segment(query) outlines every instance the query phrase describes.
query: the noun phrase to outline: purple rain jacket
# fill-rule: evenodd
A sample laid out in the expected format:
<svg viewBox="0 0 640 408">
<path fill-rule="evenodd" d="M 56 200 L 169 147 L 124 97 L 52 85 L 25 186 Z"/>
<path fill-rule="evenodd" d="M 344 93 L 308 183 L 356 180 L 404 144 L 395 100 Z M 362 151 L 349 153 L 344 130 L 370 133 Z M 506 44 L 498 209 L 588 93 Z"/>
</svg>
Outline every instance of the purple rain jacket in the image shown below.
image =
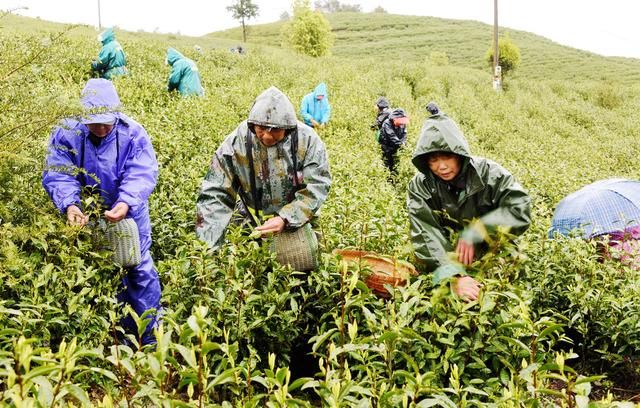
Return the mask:
<svg viewBox="0 0 640 408">
<path fill-rule="evenodd" d="M 135 121 L 117 110 L 120 100 L 112 83 L 104 79 L 90 79 L 83 90 L 82 103 L 85 109 L 107 108 L 109 112 L 88 115 L 88 118 L 66 119 L 52 131 L 43 179 L 43 186 L 60 212 L 65 213 L 68 206 L 75 204 L 80 206 L 80 194 L 82 185 L 98 186 L 106 207 L 111 208 L 121 201 L 129 205 L 128 218 L 133 218 L 139 229 L 142 262 L 129 270 L 124 280 L 124 289 L 118 298 L 130 304 L 139 315 L 152 308 L 159 309 L 161 291 L 158 276 L 149 251 L 151 244 L 151 226 L 147 201 L 156 184 L 158 172 L 156 156 L 149 137 L 144 128 Z M 88 127 L 84 124 L 92 119 L 116 118 L 111 132 L 96 147 L 90 140 Z M 153 317 L 143 337 L 143 343 L 153 342 L 152 331 L 157 317 Z M 122 324 L 130 331 L 135 330 L 133 322 L 129 316 Z M 87 171 L 78 173 L 83 168 Z"/>
</svg>

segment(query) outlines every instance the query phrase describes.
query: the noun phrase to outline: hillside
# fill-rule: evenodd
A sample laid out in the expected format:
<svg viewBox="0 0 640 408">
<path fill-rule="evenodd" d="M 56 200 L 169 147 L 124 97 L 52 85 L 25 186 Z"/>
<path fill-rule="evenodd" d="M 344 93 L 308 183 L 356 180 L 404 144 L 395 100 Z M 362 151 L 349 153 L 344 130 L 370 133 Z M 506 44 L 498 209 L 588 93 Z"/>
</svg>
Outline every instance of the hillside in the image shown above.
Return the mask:
<svg viewBox="0 0 640 408">
<path fill-rule="evenodd" d="M 155 332 L 156 346 L 139 348 L 144 320 L 119 304 L 116 297 L 130 271 L 115 266 L 96 222 L 104 216 L 100 195 L 84 191 L 81 206 L 91 217 L 87 227 L 70 226 L 42 187 L 43 170 L 83 173 L 79 165 L 45 168 L 49 147 L 76 159 L 80 153 L 65 146 L 49 146 L 50 135 L 63 118 L 81 114 L 78 98 L 90 74 L 88 66 L 100 49 L 94 29 L 81 25 L 66 32 L 63 25 L 10 16 L 0 19 L 0 406 L 353 407 L 628 407 L 612 400 L 637 399 L 640 377 L 640 270 L 599 254 L 600 242 L 547 235 L 555 205 L 566 195 L 595 180 L 614 177 L 640 179 L 640 85 L 630 81 L 638 61 L 606 58 L 562 47 L 530 34 L 513 32 L 511 37 L 541 61 L 576 59 L 558 69 L 539 61 L 508 80 L 503 92 L 494 92 L 478 55 L 485 55 L 484 25 L 470 22 L 357 14 L 331 16 L 339 41 L 333 56 L 318 59 L 297 55 L 277 45 L 278 23 L 254 28 L 246 56 L 228 52 L 238 42 L 235 30 L 199 38 L 115 31 L 126 54 L 130 75 L 113 79 L 125 114 L 145 127 L 159 163 L 158 181 L 148 201 L 152 230 L 152 258 L 162 286 L 162 322 Z M 206 173 L 220 174 L 211 156 L 246 117 L 257 95 L 272 85 L 282 90 L 295 106 L 319 81 L 327 82 L 332 119 L 317 132 L 327 151 L 332 188 L 316 219 L 321 253 L 317 270 L 300 273 L 278 263 L 270 249 L 271 238 L 253 239 L 250 226 L 231 226 L 219 250 L 195 237 L 195 202 Z M 452 293 L 456 280 L 435 286 L 427 269 L 384 298 L 374 295 L 365 282 L 372 270 L 344 263 L 331 253 L 335 249 L 355 248 L 382 254 L 392 261 L 415 262 L 409 229 L 406 188 L 418 173 L 411 159 L 431 100 L 459 124 L 473 154 L 500 163 L 531 196 L 531 225 L 519 238 L 501 229 L 490 231 L 479 249 L 489 250 L 465 269 L 483 284 L 478 300 L 468 303 Z M 376 114 L 372 104 L 380 94 L 408 113 L 407 144 L 399 153 L 399 175 L 390 183 L 371 124 Z M 183 98 L 167 91 L 166 47 L 174 46 L 196 62 L 206 92 L 203 98 Z M 445 43 L 450 65 L 436 65 L 421 54 Z M 118 322 L 131 313 L 139 330 L 123 339 Z M 390 51 L 407 57 L 380 60 L 373 51 Z M 268 157 L 280 161 L 288 153 L 273 145 Z M 598 72 L 617 72 L 622 78 L 601 81 Z M 503 199 L 495 196 L 478 205 L 489 208 Z M 299 364 L 300 349 L 308 350 L 302 371 Z M 130 151 L 134 168 L 139 150 Z M 432 27 L 418 35 L 425 20 Z"/>
<path fill-rule="evenodd" d="M 416 62 L 424 61 L 432 51 L 446 52 L 452 65 L 487 70 L 483 59 L 486 51 L 492 43 L 493 27 L 479 22 L 428 17 L 406 16 L 381 13 L 335 13 L 327 15 L 337 40 L 332 52 L 338 57 L 358 59 L 370 57 L 377 60 L 388 59 Z M 609 80 L 624 83 L 636 83 L 640 78 L 640 60 L 628 58 L 611 58 L 561 45 L 535 34 L 502 27 L 500 35 L 508 34 L 521 50 L 522 64 L 514 76 L 532 80 L 548 79 L 567 80 Z M 284 22 L 249 26 L 249 42 L 276 46 L 280 45 L 280 31 Z M 238 40 L 242 38 L 239 28 L 209 34 L 207 38 L 226 38 Z"/>
</svg>

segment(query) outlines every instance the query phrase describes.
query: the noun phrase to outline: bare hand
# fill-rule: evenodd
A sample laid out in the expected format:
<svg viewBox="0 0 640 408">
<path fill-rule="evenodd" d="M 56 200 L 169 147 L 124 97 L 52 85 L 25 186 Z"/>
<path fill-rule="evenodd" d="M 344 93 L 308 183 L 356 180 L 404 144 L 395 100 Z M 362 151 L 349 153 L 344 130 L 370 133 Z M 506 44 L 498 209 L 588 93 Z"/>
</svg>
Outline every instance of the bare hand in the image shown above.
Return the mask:
<svg viewBox="0 0 640 408">
<path fill-rule="evenodd" d="M 467 301 L 473 301 L 477 300 L 482 285 L 477 281 L 473 278 L 469 276 L 457 277 L 453 283 L 453 289 L 455 294 L 461 298 Z"/>
<path fill-rule="evenodd" d="M 316 120 L 312 119 L 311 118 L 311 122 L 314 128 L 319 126 L 320 125 Z"/>
<path fill-rule="evenodd" d="M 76 226 L 83 226 L 87 224 L 89 217 L 83 214 L 79 207 L 75 205 L 71 205 L 66 209 L 68 224 Z"/>
<path fill-rule="evenodd" d="M 465 242 L 467 241 L 461 240 L 463 239 L 459 240 L 457 245 L 456 252 L 458 256 L 458 261 L 464 265 L 469 265 L 473 262 L 475 253 L 474 244 Z"/>
<path fill-rule="evenodd" d="M 285 222 L 283 218 L 279 216 L 270 219 L 261 226 L 257 227 L 256 230 L 264 234 L 269 233 L 278 233 L 283 231 L 285 226 Z"/>
<path fill-rule="evenodd" d="M 119 202 L 119 203 L 115 205 L 112 209 L 104 212 L 104 215 L 107 220 L 111 222 L 117 222 L 125 218 L 129 210 L 129 205 L 123 202 Z"/>
</svg>

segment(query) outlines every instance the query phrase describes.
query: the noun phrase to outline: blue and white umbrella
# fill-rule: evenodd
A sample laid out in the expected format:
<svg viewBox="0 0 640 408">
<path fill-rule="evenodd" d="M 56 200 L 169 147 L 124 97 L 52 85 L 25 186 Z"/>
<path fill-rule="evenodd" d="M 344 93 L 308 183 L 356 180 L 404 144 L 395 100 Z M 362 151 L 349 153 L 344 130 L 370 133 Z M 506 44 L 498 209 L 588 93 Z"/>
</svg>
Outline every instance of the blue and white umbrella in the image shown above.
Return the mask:
<svg viewBox="0 0 640 408">
<path fill-rule="evenodd" d="M 588 239 L 598 235 L 624 230 L 629 227 L 640 224 L 640 181 L 635 181 L 623 179 L 608 179 L 592 183 L 565 197 L 556 207 L 549 232 L 550 238 L 556 233 L 567 235 L 574 230 L 578 230 L 583 237 Z"/>
</svg>

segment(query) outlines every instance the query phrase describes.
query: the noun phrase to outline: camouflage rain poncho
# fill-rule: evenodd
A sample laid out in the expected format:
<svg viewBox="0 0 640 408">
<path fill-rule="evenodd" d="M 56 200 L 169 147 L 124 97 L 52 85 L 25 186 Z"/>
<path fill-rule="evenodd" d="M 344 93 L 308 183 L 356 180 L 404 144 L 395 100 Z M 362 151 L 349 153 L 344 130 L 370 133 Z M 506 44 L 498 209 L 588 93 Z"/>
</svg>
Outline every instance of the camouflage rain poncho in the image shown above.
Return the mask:
<svg viewBox="0 0 640 408">
<path fill-rule="evenodd" d="M 251 138 L 258 199 L 265 215 L 277 214 L 285 220 L 288 229 L 299 228 L 313 218 L 327 197 L 331 183 L 331 179 L 325 146 L 313 129 L 297 121 L 295 111 L 289 99 L 277 88 L 271 87 L 257 97 L 251 109 L 248 120 L 241 123 L 224 141 L 213 157 L 208 171 L 203 181 L 197 203 L 197 215 L 196 232 L 199 238 L 216 247 L 220 245 L 236 204 L 239 189 L 242 193 L 249 207 L 255 208 L 251 192 L 249 164 L 246 148 L 246 138 Z M 265 147 L 250 128 L 255 125 L 288 129 L 285 138 L 274 146 Z M 296 192 L 294 188 L 292 167 L 291 134 L 297 129 L 298 140 L 296 177 L 303 187 Z"/>
</svg>

